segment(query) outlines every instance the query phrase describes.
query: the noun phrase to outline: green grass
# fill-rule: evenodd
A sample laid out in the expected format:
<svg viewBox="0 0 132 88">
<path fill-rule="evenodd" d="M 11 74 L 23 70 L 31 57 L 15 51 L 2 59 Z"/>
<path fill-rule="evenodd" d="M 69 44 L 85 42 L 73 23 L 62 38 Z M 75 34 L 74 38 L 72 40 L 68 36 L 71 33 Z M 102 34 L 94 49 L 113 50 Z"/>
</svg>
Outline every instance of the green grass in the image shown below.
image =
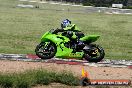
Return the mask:
<svg viewBox="0 0 132 88">
<path fill-rule="evenodd" d="M 132 15 L 108 15 L 100 13 L 85 13 L 79 10 L 84 10 L 87 8 L 79 7 L 73 7 L 57 5 L 41 4 L 39 4 L 40 8 L 39 9 L 21 8 L 17 8 L 16 5 L 21 3 L 17 1 L 19 0 L 0 0 L 0 53 L 23 53 L 21 54 L 33 53 L 36 46 L 40 41 L 40 37 L 47 31 L 51 29 L 60 27 L 60 23 L 63 19 L 67 18 L 71 20 L 74 23 L 86 34 L 98 34 L 102 36 L 100 38 L 96 43 L 101 45 L 104 49 L 106 54 L 105 58 L 110 59 L 132 59 Z M 65 11 L 59 11 L 63 9 L 67 10 Z M 68 9 L 70 9 L 69 13 Z"/>
<path fill-rule="evenodd" d="M 38 70 L 33 70 L 27 71 L 23 73 L 12 73 L 8 74 L 10 73 L 7 74 L 3 73 L 5 74 L 0 73 L 0 87 L 5 88 L 31 88 L 32 86 L 41 85 L 47 85 L 54 82 L 56 83 L 60 83 L 72 86 L 76 86 L 79 85 L 79 78 L 72 75 L 74 74 L 66 72 L 61 73 L 57 73 L 41 69 Z"/>
</svg>

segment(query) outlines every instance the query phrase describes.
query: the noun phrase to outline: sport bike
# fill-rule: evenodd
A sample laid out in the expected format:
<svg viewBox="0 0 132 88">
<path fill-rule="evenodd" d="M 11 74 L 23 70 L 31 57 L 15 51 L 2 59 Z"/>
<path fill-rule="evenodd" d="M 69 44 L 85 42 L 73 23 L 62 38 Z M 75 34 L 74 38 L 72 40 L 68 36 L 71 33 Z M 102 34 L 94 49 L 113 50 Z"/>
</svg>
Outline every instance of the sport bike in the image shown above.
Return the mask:
<svg viewBox="0 0 132 88">
<path fill-rule="evenodd" d="M 50 59 L 54 57 L 60 58 L 64 59 L 63 58 L 67 59 L 72 58 L 72 59 L 75 58 L 80 60 L 84 60 L 84 59 L 88 61 L 89 62 L 99 62 L 103 59 L 105 55 L 104 51 L 102 47 L 96 44 L 94 44 L 92 43 L 98 40 L 100 36 L 98 35 L 94 35 L 82 36 L 81 38 L 77 38 L 72 40 L 68 37 L 69 32 L 70 32 L 70 36 L 74 36 L 72 35 L 76 34 L 70 31 L 65 31 L 66 35 L 63 35 L 63 32 L 55 32 L 54 28 L 53 30 L 52 28 L 51 30 L 45 33 L 41 38 L 41 43 L 37 45 L 35 51 L 37 56 L 42 59 Z"/>
</svg>

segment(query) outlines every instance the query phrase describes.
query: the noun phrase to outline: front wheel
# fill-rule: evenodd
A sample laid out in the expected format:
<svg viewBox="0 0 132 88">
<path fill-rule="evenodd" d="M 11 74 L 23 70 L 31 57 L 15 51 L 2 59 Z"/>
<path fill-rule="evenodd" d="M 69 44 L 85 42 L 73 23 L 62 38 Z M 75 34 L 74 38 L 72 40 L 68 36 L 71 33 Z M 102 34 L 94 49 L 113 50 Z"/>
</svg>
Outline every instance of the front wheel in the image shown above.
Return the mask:
<svg viewBox="0 0 132 88">
<path fill-rule="evenodd" d="M 91 46 L 90 44 L 90 49 L 84 52 L 84 57 L 87 61 L 92 62 L 97 62 L 95 63 L 99 62 L 104 58 L 105 54 L 105 53 L 102 47 L 101 46 L 92 44 Z"/>
<path fill-rule="evenodd" d="M 49 41 L 50 42 L 42 42 L 38 45 L 37 46 L 35 50 L 36 55 L 40 58 L 43 59 L 49 59 L 54 57 L 56 53 L 57 50 L 55 44 Z"/>
</svg>

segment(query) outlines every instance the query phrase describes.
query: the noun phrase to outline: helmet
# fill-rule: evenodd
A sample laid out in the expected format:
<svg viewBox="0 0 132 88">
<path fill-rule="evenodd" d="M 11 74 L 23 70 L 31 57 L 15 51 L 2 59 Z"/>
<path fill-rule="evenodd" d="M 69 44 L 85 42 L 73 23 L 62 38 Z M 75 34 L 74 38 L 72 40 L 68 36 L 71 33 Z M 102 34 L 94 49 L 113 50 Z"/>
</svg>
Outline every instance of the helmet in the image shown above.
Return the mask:
<svg viewBox="0 0 132 88">
<path fill-rule="evenodd" d="M 63 28 L 65 28 L 71 24 L 71 21 L 67 19 L 66 19 L 62 21 L 61 26 Z"/>
</svg>

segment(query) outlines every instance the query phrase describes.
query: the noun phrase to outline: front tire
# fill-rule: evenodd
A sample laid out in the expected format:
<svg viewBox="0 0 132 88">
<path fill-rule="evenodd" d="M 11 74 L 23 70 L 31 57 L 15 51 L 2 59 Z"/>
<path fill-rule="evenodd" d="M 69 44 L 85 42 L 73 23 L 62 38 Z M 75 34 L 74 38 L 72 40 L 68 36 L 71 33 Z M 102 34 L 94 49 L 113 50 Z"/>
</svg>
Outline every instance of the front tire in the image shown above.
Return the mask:
<svg viewBox="0 0 132 88">
<path fill-rule="evenodd" d="M 94 51 L 90 50 L 86 52 L 84 52 L 84 57 L 87 61 L 91 62 L 95 62 L 95 63 L 99 62 L 104 58 L 105 54 L 105 53 L 102 47 L 101 46 L 92 44 L 91 46 L 90 44 L 91 49 L 94 49 Z M 96 50 L 96 51 L 95 52 L 95 50 Z"/>
<path fill-rule="evenodd" d="M 38 57 L 42 59 L 50 59 L 54 57 L 57 51 L 57 49 L 54 43 L 50 41 L 46 42 L 42 42 L 38 45 L 36 47 L 35 52 Z"/>
</svg>

